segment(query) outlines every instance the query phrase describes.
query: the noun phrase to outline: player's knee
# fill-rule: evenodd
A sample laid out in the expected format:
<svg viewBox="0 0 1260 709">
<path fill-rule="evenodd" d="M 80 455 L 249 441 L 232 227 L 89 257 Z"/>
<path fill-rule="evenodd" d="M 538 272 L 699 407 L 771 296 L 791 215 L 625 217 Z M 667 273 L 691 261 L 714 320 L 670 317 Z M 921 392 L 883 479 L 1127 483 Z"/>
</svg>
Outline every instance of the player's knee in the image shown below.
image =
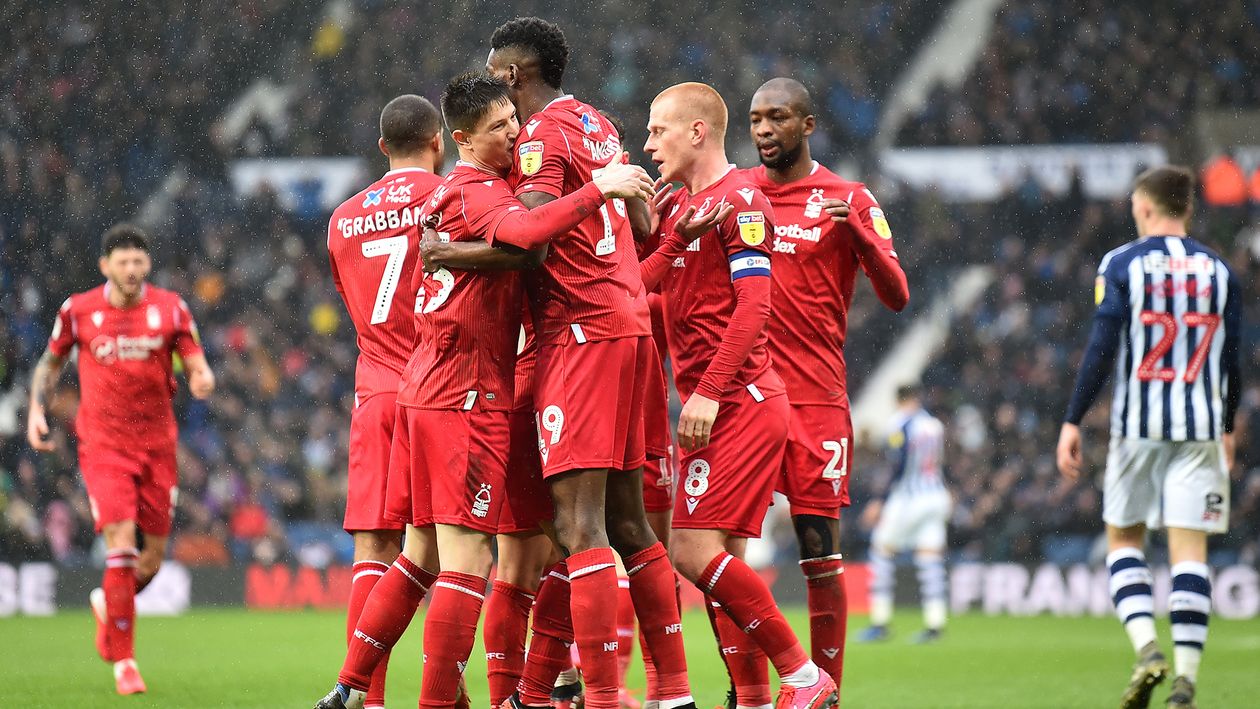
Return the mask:
<svg viewBox="0 0 1260 709">
<path fill-rule="evenodd" d="M 400 550 L 400 541 L 398 532 L 382 531 L 363 531 L 354 533 L 354 555 L 355 561 L 379 561 L 389 563 L 396 557 Z"/>
<path fill-rule="evenodd" d="M 611 545 L 624 557 L 639 552 L 655 543 L 655 536 L 646 521 L 640 516 L 627 516 L 607 522 L 607 532 Z"/>
<path fill-rule="evenodd" d="M 135 523 L 130 520 L 103 525 L 102 534 L 107 550 L 132 549 L 137 548 L 137 537 Z"/>
<path fill-rule="evenodd" d="M 793 516 L 793 522 L 798 541 L 800 558 L 804 560 L 820 558 L 834 555 L 840 553 L 837 530 L 838 520 L 815 515 L 806 515 Z"/>
<path fill-rule="evenodd" d="M 564 511 L 557 511 L 555 518 L 555 530 L 559 542 L 568 555 L 593 548 L 609 546 L 608 537 L 605 529 L 602 515 L 595 515 L 577 506 L 572 506 Z"/>
</svg>

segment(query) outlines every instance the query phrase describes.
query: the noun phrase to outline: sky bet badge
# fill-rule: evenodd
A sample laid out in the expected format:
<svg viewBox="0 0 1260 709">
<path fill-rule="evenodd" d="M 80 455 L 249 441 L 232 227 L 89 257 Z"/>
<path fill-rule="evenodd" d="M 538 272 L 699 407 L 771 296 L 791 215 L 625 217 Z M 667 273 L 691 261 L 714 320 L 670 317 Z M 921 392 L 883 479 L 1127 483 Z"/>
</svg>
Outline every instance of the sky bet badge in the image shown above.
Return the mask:
<svg viewBox="0 0 1260 709">
<path fill-rule="evenodd" d="M 521 173 L 525 175 L 533 175 L 541 168 L 544 149 L 544 145 L 542 141 L 533 141 L 522 144 L 518 149 Z"/>
<path fill-rule="evenodd" d="M 763 212 L 745 212 L 737 214 L 737 219 L 741 240 L 749 246 L 757 246 L 763 243 L 765 239 L 765 221 Z"/>
<path fill-rule="evenodd" d="M 890 239 L 892 235 L 891 229 L 882 209 L 878 207 L 872 207 L 869 212 L 873 227 L 877 234 L 884 239 Z"/>
</svg>

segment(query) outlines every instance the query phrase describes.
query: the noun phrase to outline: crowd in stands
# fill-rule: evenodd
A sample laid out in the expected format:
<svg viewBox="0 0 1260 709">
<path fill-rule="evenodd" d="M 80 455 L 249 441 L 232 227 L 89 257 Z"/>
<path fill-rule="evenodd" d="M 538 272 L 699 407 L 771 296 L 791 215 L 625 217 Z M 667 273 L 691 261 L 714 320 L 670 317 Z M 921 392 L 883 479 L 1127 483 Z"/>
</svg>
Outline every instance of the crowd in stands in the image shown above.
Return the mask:
<svg viewBox="0 0 1260 709">
<path fill-rule="evenodd" d="M 371 155 L 380 105 L 395 93 L 412 92 L 436 98 L 446 76 L 482 64 L 492 28 L 513 14 L 556 11 L 540 1 L 475 13 L 471 2 L 423 8 L 400 2 L 353 2 L 355 21 L 343 27 L 323 19 L 324 3 L 282 1 L 172 7 L 151 0 L 47 8 L 28 1 L 0 15 L 0 69 L 0 560 L 53 559 L 68 565 L 91 563 L 94 534 L 68 428 L 78 399 L 68 374 L 52 404 L 57 452 L 38 456 L 25 445 L 25 388 L 61 298 L 100 283 L 94 258 L 103 229 L 136 213 L 168 173 L 183 166 L 189 175 L 172 197 L 167 217 L 155 224 L 155 283 L 184 293 L 197 319 L 220 387 L 207 404 L 179 395 L 181 491 L 170 555 L 186 563 L 348 559 L 348 536 L 335 532 L 342 513 L 355 350 L 352 333 L 328 275 L 322 222 L 286 212 L 268 189 L 244 199 L 232 193 L 224 177 L 225 159 L 255 155 Z M 1078 190 L 1053 196 L 1029 177 L 997 204 L 961 205 L 871 182 L 889 214 L 912 287 L 911 309 L 899 317 L 882 310 L 868 286 L 859 286 L 848 353 L 855 392 L 909 317 L 922 313 L 959 265 L 991 263 L 997 280 L 972 310 L 958 315 L 949 344 L 925 374 L 929 404 L 951 431 L 947 467 L 955 486 L 954 550 L 960 559 L 1079 560 L 1098 533 L 1099 493 L 1091 481 L 1065 485 L 1054 470 L 1053 445 L 1092 307 L 1093 269 L 1103 253 L 1132 234 L 1124 203 L 1087 202 Z M 815 156 L 830 165 L 856 151 L 873 133 L 880 99 L 939 11 L 936 3 L 873 1 L 843 4 L 803 1 L 777 11 L 775 24 L 746 23 L 755 6 L 740 2 L 709 11 L 651 1 L 649 11 L 612 2 L 573 3 L 562 16 L 575 51 L 567 88 L 622 115 L 633 137 L 655 92 L 680 80 L 707 78 L 732 99 L 732 144 L 743 144 L 741 104 L 765 77 L 791 74 L 815 89 L 822 130 L 814 139 Z M 257 122 L 236 142 L 223 142 L 216 121 L 237 94 L 264 74 L 298 87 L 283 130 Z M 1260 544 L 1260 438 L 1258 434 L 1239 452 L 1232 533 L 1218 544 L 1218 554 L 1255 560 Z M 1251 285 L 1247 323 L 1259 325 L 1260 234 L 1249 235 L 1224 206 L 1198 221 Z M 868 447 L 859 452 L 853 480 L 856 507 L 845 519 L 846 552 L 860 557 L 865 535 L 859 512 L 883 472 L 879 452 Z M 1032 34 L 1047 11 L 1036 1 L 1005 12 L 1002 22 Z M 1221 82 L 1213 100 L 1248 103 L 1255 88 Z M 1244 426 L 1260 433 L 1260 386 L 1245 398 Z M 1089 418 L 1095 468 L 1104 449 L 1103 420 Z M 1260 334 L 1252 331 L 1246 357 L 1260 366 Z"/>
<path fill-rule="evenodd" d="M 968 78 L 955 87 L 940 86 L 926 101 L 921 112 L 904 125 L 896 142 L 901 145 L 950 145 L 1139 142 L 1167 143 L 1178 138 L 1195 110 L 1260 106 L 1260 85 L 1253 78 L 1260 74 L 1260 3 L 1250 0 L 1222 3 L 1206 13 L 1196 0 L 1125 3 L 1091 0 L 1066 4 L 1049 0 L 1026 0 L 1003 4 L 988 43 Z"/>
</svg>

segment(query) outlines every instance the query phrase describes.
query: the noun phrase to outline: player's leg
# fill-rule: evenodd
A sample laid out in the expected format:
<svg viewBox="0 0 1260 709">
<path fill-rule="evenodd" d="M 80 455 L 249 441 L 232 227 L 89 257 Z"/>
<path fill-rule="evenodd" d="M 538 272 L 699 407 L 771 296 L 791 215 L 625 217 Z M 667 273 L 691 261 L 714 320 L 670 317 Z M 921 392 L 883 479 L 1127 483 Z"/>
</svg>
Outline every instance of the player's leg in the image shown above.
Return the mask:
<svg viewBox="0 0 1260 709">
<path fill-rule="evenodd" d="M 555 512 L 555 529 L 559 543 L 568 555 L 566 561 L 568 571 L 572 627 L 587 684 L 586 704 L 594 709 L 611 709 L 617 707 L 617 638 L 615 614 L 606 613 L 607 601 L 616 597 L 617 587 L 615 560 L 605 527 L 605 500 L 609 469 L 583 469 L 570 471 L 549 478 Z"/>
<path fill-rule="evenodd" d="M 607 490 L 608 528 L 611 541 L 624 560 L 629 580 L 629 593 L 655 668 L 657 693 L 661 709 L 673 709 L 693 702 L 689 686 L 674 571 L 664 546 L 657 541 L 644 511 L 642 469 L 610 471 Z"/>
<path fill-rule="evenodd" d="M 914 561 L 919 582 L 924 628 L 915 638 L 914 642 L 922 644 L 936 641 L 941 637 L 947 617 L 947 602 L 948 584 L 945 563 L 947 521 L 952 503 L 947 492 L 920 494 L 920 508 L 915 531 L 913 535 Z"/>
<path fill-rule="evenodd" d="M 1193 707 L 1198 671 L 1207 637 L 1211 606 L 1211 585 L 1207 560 L 1207 535 L 1225 532 L 1228 526 L 1229 500 L 1229 479 L 1219 442 L 1183 442 L 1174 444 L 1163 491 L 1163 521 L 1167 529 L 1172 579 L 1172 586 L 1168 601 L 1176 678 L 1168 699 L 1168 707 Z"/>
<path fill-rule="evenodd" d="M 808 608 L 810 621 L 811 656 L 815 663 L 827 670 L 839 687 L 842 679 L 848 609 L 843 560 L 839 546 L 839 509 L 834 510 L 836 516 L 832 517 L 829 510 L 811 510 L 799 513 L 799 508 L 794 507 L 792 520 L 800 552 L 800 568 L 806 579 Z"/>
<path fill-rule="evenodd" d="M 493 539 L 487 532 L 451 524 L 437 524 L 436 531 L 441 571 L 436 581 L 425 618 L 424 637 L 424 652 L 425 662 L 419 704 L 422 708 L 452 707 L 458 696 L 460 679 L 472 650 L 493 560 L 491 544 Z"/>
<path fill-rule="evenodd" d="M 870 572 L 869 589 L 870 608 L 869 619 L 870 625 L 859 634 L 858 639 L 863 642 L 875 642 L 889 638 L 889 625 L 891 621 L 894 607 L 895 577 L 896 568 L 895 564 L 896 550 L 873 541 L 869 551 L 869 560 L 868 567 Z"/>
<path fill-rule="evenodd" d="M 403 525 L 387 518 L 385 512 L 389 469 L 394 429 L 397 424 L 397 409 L 395 397 L 390 394 L 378 394 L 360 402 L 352 412 L 349 436 L 348 491 L 342 527 L 352 534 L 354 545 L 354 561 L 346 618 L 346 634 L 348 647 L 369 594 L 400 553 Z M 384 707 L 388 658 L 387 654 L 375 669 L 365 703 L 367 708 Z"/>
<path fill-rule="evenodd" d="M 144 590 L 155 578 L 163 562 L 169 538 L 167 534 L 150 534 L 140 530 L 139 537 L 139 551 L 137 562 L 135 582 L 137 595 Z"/>
<path fill-rule="evenodd" d="M 753 638 L 742 630 L 716 600 L 706 596 L 706 604 L 710 622 L 718 643 L 721 656 L 726 667 L 730 683 L 726 706 L 738 709 L 765 709 L 770 706 L 772 700 L 767 657 Z M 747 539 L 740 537 L 728 537 L 726 541 L 726 551 L 739 559 L 745 558 Z"/>
<path fill-rule="evenodd" d="M 1161 515 L 1158 484 L 1168 463 L 1166 448 L 1159 442 L 1112 438 L 1109 448 L 1104 479 L 1103 512 L 1109 552 L 1106 559 L 1110 574 L 1110 589 L 1117 615 L 1124 627 L 1137 658 L 1129 683 L 1122 697 L 1122 707 L 1129 709 L 1147 706 L 1155 686 L 1164 681 L 1170 669 L 1158 643 L 1154 619 L 1153 578 L 1143 550 L 1148 518 L 1158 522 Z"/>
<path fill-rule="evenodd" d="M 438 558 L 435 531 L 432 526 L 416 527 L 408 524 L 404 537 L 403 549 L 369 594 L 352 635 L 347 653 L 334 690 L 317 705 L 317 709 L 335 709 L 363 707 L 375 672 L 410 624 L 420 603 L 437 579 Z"/>
<path fill-rule="evenodd" d="M 487 661 L 487 674 L 491 707 L 497 707 L 517 689 L 525 661 L 525 653 L 530 614 L 545 566 L 553 553 L 553 544 L 539 529 L 531 532 L 501 533 L 497 536 L 498 563 L 491 593 L 485 604 L 485 621 L 483 637 Z"/>
<path fill-rule="evenodd" d="M 571 590 L 566 559 L 559 558 L 547 568 L 535 600 L 532 620 L 530 645 L 516 694 L 512 698 L 512 706 L 550 706 L 553 687 L 562 671 L 571 666 L 570 647 L 574 639 L 571 609 Z"/>
<path fill-rule="evenodd" d="M 849 504 L 848 473 L 852 468 L 851 424 L 848 406 L 792 406 L 779 490 L 787 496 L 800 551 L 800 568 L 807 581 L 807 599 L 810 621 L 811 658 L 835 679 L 837 686 L 841 684 L 848 610 L 843 561 L 840 554 L 839 517 L 841 509 Z"/>
</svg>

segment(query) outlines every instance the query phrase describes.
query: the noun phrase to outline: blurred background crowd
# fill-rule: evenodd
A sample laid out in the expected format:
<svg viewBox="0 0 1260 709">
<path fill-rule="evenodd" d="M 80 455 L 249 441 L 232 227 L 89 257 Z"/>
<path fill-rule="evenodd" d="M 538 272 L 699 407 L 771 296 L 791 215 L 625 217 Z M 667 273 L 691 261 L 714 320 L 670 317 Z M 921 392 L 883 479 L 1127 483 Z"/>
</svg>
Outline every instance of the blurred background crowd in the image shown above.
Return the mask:
<svg viewBox="0 0 1260 709">
<path fill-rule="evenodd" d="M 847 165 L 882 197 L 911 285 L 911 307 L 900 316 L 884 312 L 867 286 L 860 286 L 851 316 L 850 391 L 856 393 L 901 331 L 939 297 L 960 268 L 979 263 L 993 268 L 994 281 L 967 311 L 954 313 L 948 341 L 923 374 L 927 403 L 948 429 L 947 470 L 956 500 L 950 543 L 956 559 L 1078 562 L 1091 558 L 1101 527 L 1097 481 L 1064 482 L 1054 467 L 1053 448 L 1091 316 L 1093 275 L 1102 254 L 1133 236 L 1127 202 L 1088 200 L 1077 179 L 1066 193 L 1051 192 L 1030 174 L 1012 181 L 996 203 L 957 203 L 883 179 L 871 149 L 884 99 L 940 15 L 940 2 L 863 0 L 842 4 L 802 0 L 775 9 L 774 23 L 748 22 L 767 8 L 741 0 L 712 10 L 659 2 L 522 2 L 489 10 L 465 0 L 438 7 L 388 1 L 239 0 L 203 6 L 136 0 L 46 5 L 19 0 L 0 14 L 0 211 L 0 560 L 54 559 L 67 565 L 91 563 L 94 534 L 68 428 L 78 400 L 69 374 L 54 401 L 56 453 L 36 456 L 25 443 L 26 386 L 62 298 L 100 282 L 95 261 L 101 232 L 115 222 L 148 214 L 156 192 L 164 201 L 151 226 L 156 246 L 153 281 L 187 296 L 220 386 L 209 403 L 179 398 L 181 489 L 171 555 L 189 565 L 299 559 L 316 565 L 349 558 L 349 538 L 337 531 L 344 505 L 348 425 L 356 353 L 352 330 L 330 280 L 324 243 L 327 213 L 285 209 L 272 189 L 240 197 L 227 179 L 230 162 L 241 157 L 363 156 L 374 174 L 386 169 L 375 149 L 379 108 L 393 95 L 415 92 L 435 100 L 447 76 L 482 64 L 493 27 L 518 13 L 560 18 L 574 48 L 565 88 L 625 119 L 628 146 L 641 146 L 647 107 L 658 90 L 682 80 L 709 80 L 732 104 L 731 156 L 751 165 L 740 107 L 763 80 L 780 75 L 800 78 L 815 94 L 820 127 L 812 146 L 820 163 Z M 975 70 L 959 86 L 939 89 L 899 132 L 900 145 L 948 145 L 1175 140 L 1191 111 L 1254 107 L 1260 99 L 1260 1 L 1234 2 L 1207 18 L 1186 0 L 1141 5 L 1084 1 L 1070 22 L 1047 0 L 1008 2 Z M 1260 175 L 1224 152 L 1196 157 L 1205 182 L 1194 234 L 1224 253 L 1246 286 L 1244 372 L 1260 368 Z M 1212 544 L 1216 562 L 1260 560 L 1260 385 L 1253 380 L 1244 396 L 1230 533 Z M 867 533 L 860 511 L 887 471 L 876 436 L 858 450 L 852 480 L 855 505 L 844 518 L 846 553 L 861 559 Z M 242 131 L 225 130 L 227 106 L 264 77 L 293 92 L 281 115 L 252 118 Z M 1088 419 L 1091 467 L 1100 472 L 1106 434 L 1105 400 Z"/>
</svg>

